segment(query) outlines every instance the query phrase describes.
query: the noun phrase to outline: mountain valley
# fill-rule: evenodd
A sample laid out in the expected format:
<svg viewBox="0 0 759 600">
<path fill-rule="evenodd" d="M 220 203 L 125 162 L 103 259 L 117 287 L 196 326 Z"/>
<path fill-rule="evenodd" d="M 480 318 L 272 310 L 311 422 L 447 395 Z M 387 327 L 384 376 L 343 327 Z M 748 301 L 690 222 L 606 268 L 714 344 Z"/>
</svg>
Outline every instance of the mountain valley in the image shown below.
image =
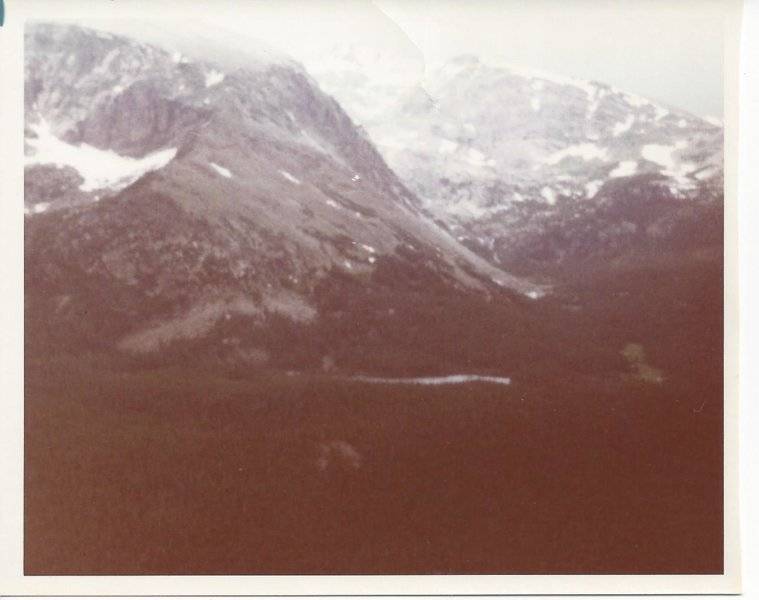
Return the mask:
<svg viewBox="0 0 759 600">
<path fill-rule="evenodd" d="M 399 61 L 355 48 L 339 48 L 304 65 L 269 51 L 244 61 L 198 60 L 176 50 L 85 27 L 37 22 L 26 28 L 24 249 L 25 253 L 25 574 L 132 574 L 578 574 L 720 573 L 723 568 L 723 133 L 721 125 L 596 82 L 583 82 L 462 56 L 430 69 L 422 82 L 393 72 Z"/>
</svg>

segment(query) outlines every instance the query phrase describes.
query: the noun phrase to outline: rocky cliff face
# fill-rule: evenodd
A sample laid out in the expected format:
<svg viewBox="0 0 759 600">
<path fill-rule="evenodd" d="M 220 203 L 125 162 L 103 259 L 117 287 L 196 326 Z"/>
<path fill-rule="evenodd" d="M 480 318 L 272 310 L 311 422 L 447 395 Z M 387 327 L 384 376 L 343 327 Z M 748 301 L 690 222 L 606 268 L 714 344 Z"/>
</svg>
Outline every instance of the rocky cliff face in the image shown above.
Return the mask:
<svg viewBox="0 0 759 600">
<path fill-rule="evenodd" d="M 381 57 L 349 48 L 336 50 L 332 58 L 314 62 L 313 69 L 322 86 L 337 97 L 357 122 L 363 124 L 390 166 L 416 194 L 424 208 L 463 241 L 495 263 L 530 269 L 529 265 L 554 264 L 573 258 L 615 255 L 619 252 L 661 243 L 675 222 L 687 230 L 701 226 L 693 220 L 712 220 L 722 194 L 722 130 L 720 125 L 596 82 L 574 80 L 487 62 L 467 55 L 428 70 L 424 79 L 414 82 L 413 77 L 367 77 L 360 74 L 388 71 L 381 66 Z"/>
<path fill-rule="evenodd" d="M 26 100 L 27 147 L 26 198 L 27 305 L 29 318 L 86 329 L 89 337 L 134 352 L 152 352 L 178 341 L 210 336 L 222 322 L 239 316 L 259 325 L 277 317 L 292 323 L 313 323 L 320 319 L 317 290 L 337 276 L 363 281 L 368 290 L 377 271 L 426 273 L 449 291 L 487 297 L 507 288 L 529 293 L 537 288 L 492 266 L 452 238 L 419 210 L 419 202 L 392 172 L 370 142 L 333 99 L 323 93 L 299 65 L 279 62 L 225 72 L 210 64 L 187 61 L 183 56 L 111 35 L 69 26 L 33 25 L 27 31 Z M 389 277 L 384 285 L 406 286 L 402 277 Z"/>
</svg>

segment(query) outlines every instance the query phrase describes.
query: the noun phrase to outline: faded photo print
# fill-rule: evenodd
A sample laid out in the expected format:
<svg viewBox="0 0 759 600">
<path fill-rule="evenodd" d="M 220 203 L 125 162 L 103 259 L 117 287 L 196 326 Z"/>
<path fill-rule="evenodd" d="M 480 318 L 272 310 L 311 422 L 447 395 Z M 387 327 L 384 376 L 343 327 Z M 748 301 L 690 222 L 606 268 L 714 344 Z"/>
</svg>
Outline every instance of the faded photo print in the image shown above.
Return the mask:
<svg viewBox="0 0 759 600">
<path fill-rule="evenodd" d="M 26 20 L 24 31 L 24 571 L 26 575 L 260 575 L 723 574 L 723 214 L 723 2 L 447 0 L 300 0 L 192 2 L 155 2 L 162 18 L 122 18 L 113 2 L 109 19 L 55 15 Z"/>
</svg>

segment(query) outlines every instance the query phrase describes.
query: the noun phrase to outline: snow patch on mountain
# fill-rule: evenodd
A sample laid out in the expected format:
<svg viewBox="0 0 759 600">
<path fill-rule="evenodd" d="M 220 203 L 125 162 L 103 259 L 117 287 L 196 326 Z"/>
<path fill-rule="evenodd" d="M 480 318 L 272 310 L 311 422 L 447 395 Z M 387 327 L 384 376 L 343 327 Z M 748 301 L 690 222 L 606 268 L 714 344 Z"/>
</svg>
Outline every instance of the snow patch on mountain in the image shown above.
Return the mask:
<svg viewBox="0 0 759 600">
<path fill-rule="evenodd" d="M 210 165 L 217 173 L 226 178 L 232 178 L 232 172 L 228 169 L 211 161 Z"/>
<path fill-rule="evenodd" d="M 447 139 L 443 139 L 440 144 L 439 149 L 439 154 L 450 154 L 456 151 L 459 145 L 457 142 Z"/>
<path fill-rule="evenodd" d="M 595 196 L 603 184 L 603 180 L 594 180 L 585 184 L 584 188 L 585 190 L 586 197 L 591 198 Z"/>
<path fill-rule="evenodd" d="M 212 70 L 205 74 L 205 84 L 206 88 L 214 86 L 221 83 L 225 78 L 225 74 L 216 70 Z"/>
<path fill-rule="evenodd" d="M 448 205 L 447 210 L 452 215 L 464 218 L 479 218 L 489 213 L 489 211 L 481 206 L 479 204 L 468 198 L 457 198 Z M 430 201 L 426 203 L 429 206 L 434 206 L 434 203 Z"/>
<path fill-rule="evenodd" d="M 688 146 L 686 140 L 679 140 L 673 145 L 664 145 L 650 144 L 643 147 L 641 153 L 645 159 L 654 162 L 663 167 L 662 173 L 674 180 L 674 184 L 670 186 L 670 190 L 675 194 L 680 191 L 691 189 L 695 186 L 695 182 L 689 175 L 699 168 L 695 163 L 678 160 L 675 156 L 677 152 L 682 150 Z"/>
<path fill-rule="evenodd" d="M 658 121 L 670 115 L 670 111 L 662 107 L 657 105 L 656 107 L 655 105 L 655 120 Z"/>
<path fill-rule="evenodd" d="M 172 53 L 172 61 L 177 64 L 185 64 L 189 63 L 189 59 L 182 54 L 181 52 L 177 51 L 176 51 Z"/>
<path fill-rule="evenodd" d="M 367 383 L 388 384 L 434 385 L 454 385 L 470 383 L 487 383 L 503 385 L 511 385 L 511 378 L 507 377 L 502 377 L 482 375 L 456 374 L 456 375 L 422 377 L 397 378 L 358 376 L 354 377 L 355 380 Z"/>
<path fill-rule="evenodd" d="M 544 186 L 541 190 L 541 196 L 546 200 L 549 205 L 555 205 L 557 198 L 556 192 L 552 188 L 548 186 Z"/>
<path fill-rule="evenodd" d="M 694 174 L 695 178 L 701 181 L 704 181 L 716 176 L 719 172 L 719 167 L 712 166 L 701 170 Z"/>
<path fill-rule="evenodd" d="M 674 170 L 676 163 L 674 156 L 675 152 L 686 147 L 687 143 L 680 141 L 673 145 L 649 144 L 643 146 L 641 150 L 641 156 L 645 159 L 658 164 L 668 170 Z"/>
<path fill-rule="evenodd" d="M 295 177 L 291 174 L 288 172 L 284 170 L 279 170 L 279 173 L 286 179 L 292 183 L 299 185 L 301 184 L 301 180 Z"/>
<path fill-rule="evenodd" d="M 630 130 L 633 125 L 635 121 L 635 117 L 633 114 L 629 114 L 624 121 L 616 123 L 613 127 L 612 131 L 613 137 L 618 137 L 624 133 Z"/>
<path fill-rule="evenodd" d="M 466 155 L 466 161 L 471 165 L 475 167 L 493 166 L 495 162 L 491 159 L 488 159 L 486 155 L 482 152 L 474 148 L 469 148 Z"/>
<path fill-rule="evenodd" d="M 608 150 L 593 143 L 582 143 L 573 145 L 552 154 L 545 159 L 545 163 L 551 165 L 556 165 L 564 159 L 568 157 L 577 157 L 587 161 L 596 160 L 606 160 L 608 155 Z"/>
<path fill-rule="evenodd" d="M 637 171 L 638 167 L 637 161 L 631 161 L 621 161 L 616 168 L 609 173 L 609 177 L 613 178 L 620 177 L 625 177 L 634 175 Z"/>
<path fill-rule="evenodd" d="M 86 192 L 104 189 L 118 191 L 133 183 L 149 172 L 161 169 L 174 159 L 178 148 L 169 148 L 151 153 L 141 158 L 123 156 L 109 150 L 103 150 L 86 144 L 76 145 L 65 142 L 54 135 L 49 124 L 42 118 L 38 123 L 28 126 L 35 135 L 25 139 L 32 152 L 25 157 L 25 166 L 51 164 L 61 167 L 71 167 L 79 173 L 84 180 L 79 189 Z"/>
<path fill-rule="evenodd" d="M 624 93 L 624 97 L 626 101 L 630 106 L 638 108 L 644 107 L 652 104 L 649 100 L 640 96 L 628 93 Z"/>
</svg>

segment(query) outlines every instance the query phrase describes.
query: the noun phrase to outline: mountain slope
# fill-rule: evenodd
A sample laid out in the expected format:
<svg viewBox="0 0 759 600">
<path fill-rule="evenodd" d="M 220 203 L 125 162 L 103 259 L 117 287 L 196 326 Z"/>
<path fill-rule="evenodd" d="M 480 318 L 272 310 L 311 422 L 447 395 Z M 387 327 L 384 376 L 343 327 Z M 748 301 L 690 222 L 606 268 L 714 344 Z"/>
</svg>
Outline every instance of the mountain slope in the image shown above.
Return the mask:
<svg viewBox="0 0 759 600">
<path fill-rule="evenodd" d="M 537 288 L 492 266 L 457 242 L 417 209 L 417 202 L 335 101 L 321 92 L 298 65 L 278 62 L 225 73 L 210 64 L 191 62 L 180 55 L 87 29 L 39 24 L 28 28 L 26 84 L 27 160 L 26 187 L 27 318 L 48 336 L 84 341 L 141 353 L 163 350 L 174 342 L 208 338 L 224 322 L 240 316 L 256 327 L 280 318 L 292 324 L 313 324 L 321 318 L 317 293 L 331 281 L 358 279 L 370 290 L 379 276 L 390 289 L 404 289 L 410 276 L 436 282 L 429 293 L 461 295 L 487 299 L 511 289 L 536 294 Z M 234 352 L 255 362 L 270 351 L 255 345 Z M 216 346 L 242 343 L 219 338 Z"/>
<path fill-rule="evenodd" d="M 692 223 L 694 211 L 709 221 L 722 196 L 722 128 L 712 123 L 599 83 L 574 80 L 482 61 L 473 56 L 462 56 L 429 70 L 423 82 L 366 77 L 366 73 L 386 71 L 372 54 L 349 48 L 334 51 L 333 58 L 314 63 L 315 74 L 325 90 L 337 97 L 356 121 L 364 126 L 390 166 L 416 194 L 425 210 L 447 225 L 455 235 L 495 263 L 525 270 L 531 264 L 552 264 L 573 258 L 614 255 L 623 250 L 657 245 L 672 221 Z M 627 211 L 638 195 L 654 199 L 632 220 L 613 214 Z"/>
</svg>

